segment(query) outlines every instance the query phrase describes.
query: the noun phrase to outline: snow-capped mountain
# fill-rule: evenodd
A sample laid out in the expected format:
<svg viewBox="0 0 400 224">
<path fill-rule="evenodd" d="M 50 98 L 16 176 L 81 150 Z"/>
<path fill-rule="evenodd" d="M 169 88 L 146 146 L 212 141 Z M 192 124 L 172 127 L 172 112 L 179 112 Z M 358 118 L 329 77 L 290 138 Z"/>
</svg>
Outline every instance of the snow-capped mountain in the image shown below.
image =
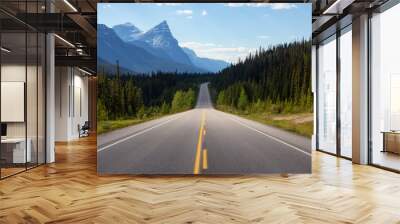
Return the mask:
<svg viewBox="0 0 400 224">
<path fill-rule="evenodd" d="M 142 34 L 142 31 L 134 25 L 133 24 L 128 22 L 123 24 L 113 26 L 112 28 L 122 40 L 126 42 L 135 41 L 140 34 Z"/>
<path fill-rule="evenodd" d="M 147 43 L 157 48 L 168 48 L 178 44 L 178 42 L 173 36 L 171 32 L 167 22 L 164 20 L 162 22 L 143 34 L 139 37 L 139 40 L 145 41 Z"/>
<path fill-rule="evenodd" d="M 139 35 L 137 39 L 133 44 L 142 45 L 143 47 L 143 43 L 137 43 L 140 42 L 144 42 L 154 50 L 150 49 L 148 50 L 152 51 L 157 50 L 162 50 L 168 55 L 170 59 L 180 63 L 191 65 L 192 63 L 190 59 L 180 47 L 177 40 L 174 38 L 166 21 L 162 21 L 162 22 L 143 34 Z"/>
<path fill-rule="evenodd" d="M 103 68 L 108 71 L 113 71 L 113 66 L 118 61 L 121 68 L 128 70 L 134 73 L 148 73 L 160 71 L 171 72 L 205 72 L 205 70 L 198 68 L 194 66 L 180 63 L 159 57 L 150 53 L 146 50 L 135 45 L 125 42 L 118 36 L 114 30 L 102 24 L 98 24 L 98 36 L 97 40 L 98 52 L 98 62 L 99 70 L 100 72 Z"/>
<path fill-rule="evenodd" d="M 100 40 L 98 44 L 103 44 L 107 45 L 107 50 L 98 52 L 99 58 L 110 64 L 115 64 L 116 59 L 120 61 L 120 65 L 135 72 L 140 73 L 152 71 L 164 71 L 193 72 L 197 73 L 212 72 L 217 72 L 230 65 L 224 61 L 198 57 L 191 49 L 185 49 L 180 47 L 178 42 L 172 33 L 167 22 L 163 21 L 146 32 L 143 32 L 132 23 L 127 23 L 114 26 L 112 29 L 100 24 L 99 37 Z M 105 37 L 103 33 L 108 33 L 109 35 Z M 111 32 L 116 35 L 110 35 Z M 119 56 L 115 55 L 117 51 Z M 98 45 L 100 50 L 102 48 Z"/>
</svg>

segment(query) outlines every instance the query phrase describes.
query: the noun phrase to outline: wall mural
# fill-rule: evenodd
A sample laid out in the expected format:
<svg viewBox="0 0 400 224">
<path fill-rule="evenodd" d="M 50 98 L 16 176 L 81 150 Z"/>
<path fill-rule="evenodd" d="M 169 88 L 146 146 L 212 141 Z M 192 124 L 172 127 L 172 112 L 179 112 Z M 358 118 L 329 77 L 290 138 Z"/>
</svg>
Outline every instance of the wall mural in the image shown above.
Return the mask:
<svg viewBox="0 0 400 224">
<path fill-rule="evenodd" d="M 269 173 L 311 173 L 311 135 L 313 131 L 313 101 L 311 87 L 311 4 L 264 3 L 99 3 L 98 8 L 98 97 L 97 101 L 98 133 L 98 174 L 246 174 Z"/>
</svg>

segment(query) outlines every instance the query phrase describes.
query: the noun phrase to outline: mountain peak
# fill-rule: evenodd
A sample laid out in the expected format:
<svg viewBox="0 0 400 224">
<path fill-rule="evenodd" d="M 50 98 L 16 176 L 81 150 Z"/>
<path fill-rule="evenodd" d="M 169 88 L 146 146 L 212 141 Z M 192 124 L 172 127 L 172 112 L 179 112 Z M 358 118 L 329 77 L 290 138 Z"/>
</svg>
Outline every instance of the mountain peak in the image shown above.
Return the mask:
<svg viewBox="0 0 400 224">
<path fill-rule="evenodd" d="M 158 25 L 161 25 L 168 26 L 168 24 L 166 20 L 164 20 Z"/>
<path fill-rule="evenodd" d="M 121 27 L 129 28 L 135 30 L 140 30 L 140 29 L 136 27 L 133 23 L 129 22 L 126 22 L 126 23 L 115 25 L 114 24 L 113 28 L 118 27 L 116 28 Z"/>
<path fill-rule="evenodd" d="M 141 35 L 140 34 L 139 40 L 141 40 L 157 48 L 168 48 L 173 46 L 177 46 L 178 44 L 177 40 L 174 38 L 172 32 L 171 32 L 169 27 L 167 21 L 163 20 L 163 21 L 149 30 L 145 33 Z"/>
<path fill-rule="evenodd" d="M 150 30 L 148 32 L 165 33 L 170 33 L 172 35 L 168 24 L 166 20 L 163 20 L 163 21 L 154 27 Z"/>
<path fill-rule="evenodd" d="M 142 34 L 142 31 L 133 24 L 129 22 L 126 23 L 113 26 L 113 29 L 121 39 L 127 42 L 136 40 L 139 35 Z"/>
</svg>

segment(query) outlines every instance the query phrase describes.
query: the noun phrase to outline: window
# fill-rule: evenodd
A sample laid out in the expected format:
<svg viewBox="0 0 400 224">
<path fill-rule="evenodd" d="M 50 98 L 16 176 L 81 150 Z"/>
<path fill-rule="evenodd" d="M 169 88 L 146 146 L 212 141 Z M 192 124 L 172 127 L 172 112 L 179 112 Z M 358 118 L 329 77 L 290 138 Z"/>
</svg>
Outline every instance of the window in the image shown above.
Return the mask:
<svg viewBox="0 0 400 224">
<path fill-rule="evenodd" d="M 398 21 L 400 21 L 400 6 L 399 4 L 379 14 L 375 14 L 371 19 L 371 96 L 370 100 L 371 108 L 370 114 L 371 126 L 370 130 L 372 143 L 371 154 L 371 162 L 377 165 L 387 167 L 393 169 L 400 170 L 400 105 L 399 101 L 400 91 L 400 65 L 398 55 L 400 51 L 400 34 L 398 31 Z"/>
<path fill-rule="evenodd" d="M 352 158 L 352 38 L 351 25 L 341 31 L 340 42 L 340 89 L 340 152 L 341 156 Z"/>
<path fill-rule="evenodd" d="M 334 35 L 319 45 L 318 52 L 318 115 L 318 149 L 332 153 L 336 153 L 336 91 L 336 75 L 337 77 L 336 68 L 336 36 Z"/>
</svg>

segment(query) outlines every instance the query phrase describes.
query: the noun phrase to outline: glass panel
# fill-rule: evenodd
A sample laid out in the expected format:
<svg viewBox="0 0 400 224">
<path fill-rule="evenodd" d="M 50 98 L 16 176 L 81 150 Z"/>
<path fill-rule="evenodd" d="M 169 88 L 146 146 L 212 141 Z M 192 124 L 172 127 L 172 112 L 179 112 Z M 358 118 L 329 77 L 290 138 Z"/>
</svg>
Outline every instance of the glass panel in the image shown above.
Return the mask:
<svg viewBox="0 0 400 224">
<path fill-rule="evenodd" d="M 38 51 L 37 47 L 38 43 L 38 37 L 36 32 L 30 32 L 26 34 L 28 39 L 27 44 L 27 90 L 26 98 L 27 108 L 27 144 L 28 155 L 30 157 L 27 164 L 28 168 L 33 167 L 37 165 L 38 151 L 37 153 L 38 147 L 37 137 L 38 127 L 38 118 L 37 120 L 38 112 L 38 106 L 37 108 L 38 100 L 38 90 L 37 86 L 38 80 L 38 69 L 37 65 L 38 61 L 38 56 L 37 58 Z"/>
<path fill-rule="evenodd" d="M 344 31 L 340 38 L 340 110 L 341 132 L 341 155 L 347 157 L 352 158 L 352 37 L 351 26 Z"/>
<path fill-rule="evenodd" d="M 45 56 L 46 58 L 45 49 L 45 35 L 40 33 L 39 32 L 38 39 L 39 37 L 38 46 L 38 164 L 42 164 L 45 163 Z"/>
<path fill-rule="evenodd" d="M 319 149 L 332 153 L 336 153 L 336 42 L 335 35 L 328 40 L 320 45 L 318 49 L 318 111 L 319 115 L 318 122 L 318 145 Z"/>
<path fill-rule="evenodd" d="M 1 118 L 2 126 L 1 155 L 2 177 L 8 176 L 21 171 L 25 170 L 26 161 L 30 159 L 30 151 L 25 150 L 27 146 L 26 137 L 25 101 L 26 85 L 26 34 L 21 32 L 22 33 L 1 33 L 1 46 L 2 44 L 1 57 Z"/>
<path fill-rule="evenodd" d="M 393 169 L 400 170 L 400 113 L 399 109 L 400 83 L 400 64 L 398 59 L 398 55 L 400 51 L 400 34 L 397 29 L 400 18 L 400 5 L 396 5 L 390 9 L 380 14 L 375 15 L 371 20 L 372 24 L 372 56 L 371 98 L 372 144 L 372 163 Z"/>
<path fill-rule="evenodd" d="M 24 170 L 28 167 L 33 167 L 40 163 L 45 163 L 45 76 L 44 72 L 45 58 L 45 35 L 30 29 L 22 22 L 10 18 L 5 14 L 0 11 L 0 18 L 8 23 L 0 23 L 1 56 L 0 60 L 1 70 L 1 84 L 0 88 L 2 93 L 0 110 L 2 115 L 1 119 L 2 125 L 2 141 L 0 145 L 0 164 L 1 178 Z M 17 13 L 43 13 L 45 10 L 45 0 L 38 1 L 1 1 L 0 6 L 10 12 Z"/>
</svg>

